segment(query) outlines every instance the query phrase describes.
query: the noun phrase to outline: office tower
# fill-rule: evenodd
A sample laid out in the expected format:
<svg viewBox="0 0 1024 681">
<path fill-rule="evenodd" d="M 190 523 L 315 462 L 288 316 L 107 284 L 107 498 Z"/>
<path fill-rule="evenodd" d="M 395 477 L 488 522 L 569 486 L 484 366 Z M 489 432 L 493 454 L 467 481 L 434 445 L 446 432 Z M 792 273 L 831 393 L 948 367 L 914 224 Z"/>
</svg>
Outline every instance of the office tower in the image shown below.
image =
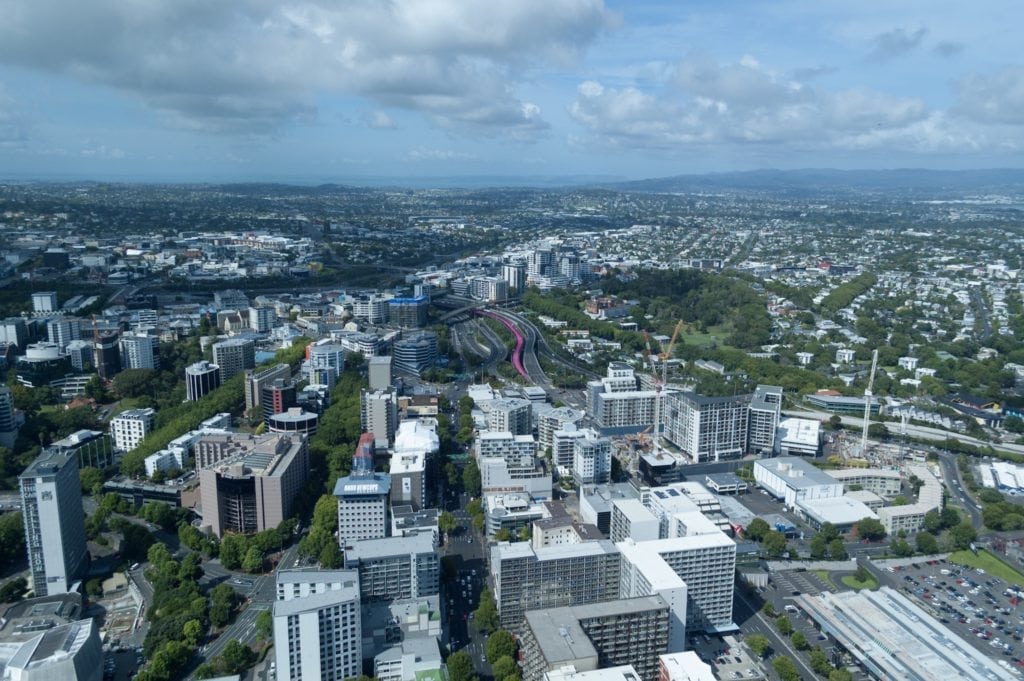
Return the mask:
<svg viewBox="0 0 1024 681">
<path fill-rule="evenodd" d="M 47 335 L 49 342 L 56 344 L 62 351 L 66 349 L 70 342 L 81 339 L 81 323 L 79 319 L 62 317 L 47 321 Z"/>
<path fill-rule="evenodd" d="M 87 548 L 77 458 L 72 454 L 46 448 L 19 477 L 27 550 L 33 591 L 38 596 L 68 592 L 77 580 L 85 575 L 89 559 Z"/>
<path fill-rule="evenodd" d="M 226 532 L 252 533 L 274 528 L 291 515 L 294 501 L 302 491 L 309 474 L 309 461 L 307 439 L 303 434 L 270 434 L 233 439 L 228 447 L 215 454 L 206 450 L 203 437 L 196 444 L 197 467 L 201 467 L 199 476 L 204 525 L 209 527 L 215 536 L 220 537 Z M 202 459 L 216 462 L 206 467 L 199 466 Z"/>
<path fill-rule="evenodd" d="M 504 398 L 491 401 L 488 414 L 488 430 L 497 432 L 506 431 L 516 435 L 528 435 L 532 433 L 532 406 L 529 401 L 521 398 Z"/>
<path fill-rule="evenodd" d="M 609 481 L 611 474 L 611 441 L 607 438 L 599 436 L 597 432 L 591 429 L 584 429 L 584 436 L 573 441 L 573 474 L 578 484 L 601 484 Z"/>
<path fill-rule="evenodd" d="M 13 395 L 10 388 L 5 385 L 0 385 L 0 445 L 8 448 L 12 448 L 16 439 L 19 426 L 15 418 Z"/>
<path fill-rule="evenodd" d="M 495 595 L 502 628 L 516 632 L 521 630 L 525 613 L 531 610 L 614 600 L 620 597 L 619 573 L 620 557 L 618 549 L 609 541 L 601 540 L 570 544 L 549 546 L 535 550 L 526 542 L 498 545 L 491 547 L 491 569 Z"/>
<path fill-rule="evenodd" d="M 279 379 L 291 379 L 291 370 L 289 365 L 285 363 L 280 363 L 271 367 L 253 370 L 245 370 L 245 384 L 244 389 L 246 406 L 245 413 L 252 417 L 262 413 L 261 406 L 262 389 L 264 385 L 270 384 Z"/>
<path fill-rule="evenodd" d="M 104 380 L 111 380 L 121 369 L 121 364 L 119 342 L 119 333 L 115 331 L 100 331 L 94 335 L 94 365 L 100 377 Z"/>
<path fill-rule="evenodd" d="M 299 571 L 281 570 L 277 577 L 278 599 L 273 605 L 274 651 L 278 681 L 342 681 L 359 676 L 362 669 L 362 628 L 358 574 L 353 570 L 334 571 L 312 570 Z"/>
<path fill-rule="evenodd" d="M 502 269 L 502 276 L 507 283 L 510 295 L 522 294 L 526 285 L 526 265 L 521 262 L 511 262 L 503 264 Z"/>
<path fill-rule="evenodd" d="M 268 420 L 271 416 L 285 412 L 296 405 L 296 386 L 292 380 L 279 378 L 261 386 L 260 403 L 260 410 L 264 421 Z"/>
<path fill-rule="evenodd" d="M 361 428 L 364 433 L 373 433 L 378 447 L 384 449 L 388 448 L 394 440 L 398 422 L 397 396 L 393 390 L 381 390 L 372 392 L 362 391 L 360 403 L 361 407 L 360 416 Z"/>
<path fill-rule="evenodd" d="M 258 333 L 268 333 L 274 328 L 276 319 L 276 310 L 272 307 L 268 307 L 261 306 L 259 307 L 250 307 L 248 314 L 249 328 Z"/>
<path fill-rule="evenodd" d="M 142 408 L 138 409 L 130 409 L 122 412 L 110 421 L 110 429 L 114 442 L 114 447 L 121 451 L 126 452 L 134 450 L 152 430 L 155 422 L 155 410 L 151 408 Z"/>
<path fill-rule="evenodd" d="M 394 298 L 389 301 L 389 311 L 390 323 L 401 328 L 419 328 L 426 325 L 429 300 L 428 296 L 421 295 L 417 296 Z"/>
<path fill-rule="evenodd" d="M 186 384 L 186 396 L 188 401 L 197 401 L 220 386 L 220 366 L 203 360 L 187 366 L 185 370 Z"/>
<path fill-rule="evenodd" d="M 351 474 L 338 480 L 334 489 L 334 494 L 338 501 L 338 535 L 340 544 L 343 549 L 354 542 L 385 537 L 388 529 L 388 504 L 391 482 L 389 474 L 376 473 L 373 468 L 373 455 L 370 442 L 361 441 L 353 458 Z"/>
<path fill-rule="evenodd" d="M 742 457 L 746 453 L 750 396 L 709 397 L 690 392 L 670 392 L 664 396 L 664 437 L 682 450 L 692 463 L 711 462 Z"/>
<path fill-rule="evenodd" d="M 392 360 L 391 356 L 372 356 L 368 358 L 368 379 L 370 391 L 377 391 L 386 390 L 391 387 L 391 368 Z"/>
<path fill-rule="evenodd" d="M 392 505 L 409 505 L 415 510 L 419 510 L 425 507 L 424 501 L 426 497 L 426 451 L 420 450 L 411 450 L 393 454 L 390 465 L 389 473 L 392 479 Z"/>
<path fill-rule="evenodd" d="M 79 371 L 84 371 L 88 368 L 92 368 L 94 358 L 93 345 L 91 341 L 82 339 L 78 340 L 73 340 L 68 343 L 65 350 L 73 368 Z"/>
<path fill-rule="evenodd" d="M 406 336 L 394 342 L 392 348 L 393 368 L 396 373 L 403 373 L 418 376 L 435 366 L 437 359 L 437 337 L 434 331 L 420 331 Z"/>
<path fill-rule="evenodd" d="M 643 681 L 657 681 L 659 656 L 669 651 L 669 606 L 659 595 L 640 597 L 526 612 L 521 642 L 523 681 L 543 681 L 545 673 L 570 665 L 578 671 L 587 671 L 625 665 L 631 666 Z"/>
<path fill-rule="evenodd" d="M 158 337 L 142 334 L 123 336 L 120 341 L 120 346 L 122 365 L 125 369 L 160 369 L 158 342 Z"/>
<path fill-rule="evenodd" d="M 763 453 L 770 454 L 774 449 L 777 429 L 779 425 L 783 398 L 783 388 L 775 386 L 757 385 L 749 406 L 748 440 L 747 447 L 756 453 Z"/>
<path fill-rule="evenodd" d="M 436 549 L 436 534 L 423 532 L 405 536 L 394 536 L 376 539 L 367 539 L 354 542 L 345 550 L 345 566 L 359 572 L 360 591 L 363 602 L 387 601 L 433 596 L 439 594 L 439 559 Z"/>
<path fill-rule="evenodd" d="M 220 378 L 222 385 L 235 375 L 247 369 L 255 368 L 255 344 L 253 340 L 241 338 L 233 338 L 213 344 L 213 363 L 220 367 Z"/>
<path fill-rule="evenodd" d="M 265 421 L 268 431 L 274 433 L 298 433 L 311 437 L 316 434 L 319 424 L 319 415 L 314 412 L 309 412 L 300 407 L 292 407 L 284 411 L 276 413 L 268 417 Z"/>
<path fill-rule="evenodd" d="M 34 315 L 44 315 L 54 313 L 58 311 L 57 296 L 56 292 L 36 292 L 31 295 L 33 311 Z"/>
<path fill-rule="evenodd" d="M 319 343 L 308 347 L 309 360 L 308 365 L 308 381 L 313 384 L 333 386 L 344 369 L 346 350 L 338 343 Z"/>
<path fill-rule="evenodd" d="M 28 340 L 28 330 L 24 319 L 17 317 L 11 317 L 0 320 L 0 345 L 12 345 L 17 346 L 19 350 L 23 350 Z"/>
</svg>

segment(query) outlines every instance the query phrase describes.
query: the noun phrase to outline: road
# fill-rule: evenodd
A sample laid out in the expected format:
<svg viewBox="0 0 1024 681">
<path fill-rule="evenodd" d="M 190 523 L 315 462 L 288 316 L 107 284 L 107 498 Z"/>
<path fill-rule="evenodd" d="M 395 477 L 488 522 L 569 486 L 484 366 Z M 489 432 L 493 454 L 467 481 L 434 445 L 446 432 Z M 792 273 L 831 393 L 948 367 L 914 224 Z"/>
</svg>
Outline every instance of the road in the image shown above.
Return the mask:
<svg viewBox="0 0 1024 681">
<path fill-rule="evenodd" d="M 968 493 L 957 464 L 957 456 L 946 452 L 939 452 L 939 461 L 945 485 L 953 499 L 969 513 L 972 524 L 980 533 L 984 530 L 982 515 L 982 510 Z"/>
<path fill-rule="evenodd" d="M 992 334 L 992 327 L 988 308 L 985 302 L 981 291 L 979 287 L 972 287 L 970 290 L 970 295 L 973 307 L 975 311 L 977 320 L 980 322 L 980 340 L 984 341 L 989 339 Z"/>
<path fill-rule="evenodd" d="M 764 635 L 768 640 L 773 651 L 778 655 L 789 657 L 797 666 L 803 679 L 814 679 L 818 678 L 814 672 L 808 665 L 801 654 L 794 649 L 786 637 L 782 637 L 769 622 L 750 601 L 742 589 L 735 589 L 736 599 L 734 603 L 734 620 L 740 624 L 745 637 L 755 633 Z"/>
<path fill-rule="evenodd" d="M 456 571 L 454 579 L 445 579 L 442 583 L 442 609 L 447 620 L 448 642 L 452 652 L 463 650 L 472 658 L 477 671 L 482 677 L 491 675 L 489 663 L 485 661 L 486 637 L 472 627 L 471 615 L 478 605 L 480 593 L 487 582 L 487 569 L 484 554 L 487 547 L 481 537 L 472 531 L 471 518 L 465 508 L 469 500 L 463 493 L 458 500 L 458 507 L 452 511 L 459 527 L 448 536 L 442 550 L 442 558 L 451 558 Z"/>
</svg>

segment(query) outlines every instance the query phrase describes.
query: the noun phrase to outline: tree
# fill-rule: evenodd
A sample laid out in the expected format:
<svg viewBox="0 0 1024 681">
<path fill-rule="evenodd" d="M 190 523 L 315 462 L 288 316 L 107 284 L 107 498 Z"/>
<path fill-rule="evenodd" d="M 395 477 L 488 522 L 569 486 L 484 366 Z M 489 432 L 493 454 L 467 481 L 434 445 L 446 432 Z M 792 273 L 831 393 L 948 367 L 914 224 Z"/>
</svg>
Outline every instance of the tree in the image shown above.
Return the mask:
<svg viewBox="0 0 1024 681">
<path fill-rule="evenodd" d="M 874 439 L 887 439 L 890 434 L 888 427 L 883 423 L 870 423 L 868 430 L 868 436 Z"/>
<path fill-rule="evenodd" d="M 769 640 L 763 634 L 751 634 L 746 639 L 747 644 L 757 657 L 763 658 L 769 650 L 770 646 Z"/>
<path fill-rule="evenodd" d="M 856 570 L 854 574 L 854 579 L 858 582 L 862 583 L 867 582 L 872 578 L 869 572 L 863 565 L 859 565 Z"/>
<path fill-rule="evenodd" d="M 837 537 L 832 539 L 828 548 L 829 554 L 832 560 L 839 561 L 848 560 L 848 554 L 841 538 Z"/>
<path fill-rule="evenodd" d="M 497 542 L 506 542 L 510 541 L 511 535 L 510 530 L 505 527 L 500 527 L 495 533 L 494 537 Z"/>
<path fill-rule="evenodd" d="M 957 525 L 960 521 L 960 515 L 956 508 L 945 506 L 940 513 L 942 528 L 945 529 L 951 528 Z"/>
<path fill-rule="evenodd" d="M 5 571 L 9 568 L 25 560 L 25 536 L 22 512 L 9 512 L 0 515 L 0 571 Z"/>
<path fill-rule="evenodd" d="M 777 613 L 771 601 L 765 600 L 761 608 L 761 612 L 768 617 L 775 617 Z"/>
<path fill-rule="evenodd" d="M 921 531 L 915 536 L 915 541 L 918 551 L 924 554 L 935 554 L 939 552 L 938 542 L 935 536 L 929 532 Z"/>
<path fill-rule="evenodd" d="M 923 519 L 922 528 L 928 532 L 933 533 L 939 532 L 943 527 L 942 517 L 937 510 L 933 509 L 926 513 Z"/>
<path fill-rule="evenodd" d="M 791 640 L 794 646 L 799 650 L 804 650 L 808 648 L 808 642 L 805 635 L 799 631 L 794 631 L 791 636 Z"/>
<path fill-rule="evenodd" d="M 457 521 L 453 513 L 449 511 L 442 511 L 438 517 L 438 525 L 440 530 L 444 533 L 449 533 L 456 529 L 457 525 Z"/>
<path fill-rule="evenodd" d="M 914 554 L 914 548 L 903 538 L 893 541 L 890 547 L 894 554 L 899 557 L 908 557 Z"/>
<path fill-rule="evenodd" d="M 782 681 L 799 681 L 801 677 L 794 662 L 787 657 L 776 657 L 771 665 Z"/>
<path fill-rule="evenodd" d="M 834 669 L 828 674 L 828 681 L 853 681 L 853 676 L 851 672 L 844 668 Z"/>
<path fill-rule="evenodd" d="M 505 630 L 499 629 L 490 635 L 487 641 L 485 649 L 488 659 L 494 660 L 506 656 L 514 659 L 517 649 L 517 643 L 511 634 Z M 503 674 L 495 674 L 496 677 L 500 678 L 504 676 Z"/>
<path fill-rule="evenodd" d="M 27 580 L 23 577 L 17 577 L 4 584 L 0 591 L 0 603 L 14 603 L 21 599 L 28 590 Z"/>
<path fill-rule="evenodd" d="M 255 626 L 257 641 L 267 641 L 271 639 L 273 635 L 273 617 L 270 610 L 262 610 L 257 616 Z"/>
<path fill-rule="evenodd" d="M 877 519 L 868 517 L 861 520 L 856 524 L 856 531 L 858 536 L 869 541 L 874 541 L 883 539 L 886 535 L 885 529 L 881 522 Z"/>
<path fill-rule="evenodd" d="M 824 536 L 819 533 L 813 537 L 810 543 L 810 557 L 814 560 L 820 560 L 824 558 L 828 555 L 828 546 Z"/>
<path fill-rule="evenodd" d="M 474 626 L 481 632 L 486 634 L 497 630 L 500 625 L 499 617 L 495 600 L 492 592 L 488 589 L 483 589 L 480 595 L 478 608 L 474 612 Z"/>
<path fill-rule="evenodd" d="M 262 572 L 264 557 L 263 553 L 255 546 L 250 546 L 246 551 L 242 561 L 242 569 L 247 572 L 252 573 Z"/>
<path fill-rule="evenodd" d="M 197 646 L 203 631 L 202 623 L 199 620 L 193 619 L 185 622 L 183 629 L 183 633 L 188 644 L 193 648 Z"/>
<path fill-rule="evenodd" d="M 237 639 L 233 639 L 228 642 L 220 656 L 220 667 L 224 673 L 230 675 L 239 674 L 245 671 L 255 663 L 257 658 L 255 653 L 249 646 L 241 644 Z"/>
<path fill-rule="evenodd" d="M 481 492 L 481 477 L 478 465 L 476 464 L 475 460 L 470 459 L 465 466 L 463 470 L 462 477 L 463 485 L 465 490 L 470 496 L 479 497 Z"/>
<path fill-rule="evenodd" d="M 94 467 L 86 466 L 79 469 L 79 474 L 82 492 L 89 495 L 98 495 L 102 490 L 102 486 L 104 482 L 104 476 L 102 471 Z"/>
<path fill-rule="evenodd" d="M 219 555 L 221 563 L 227 570 L 234 570 L 241 566 L 246 547 L 246 540 L 243 535 L 229 534 L 223 537 L 220 544 Z"/>
<path fill-rule="evenodd" d="M 966 520 L 953 527 L 950 531 L 950 537 L 954 547 L 959 550 L 967 549 L 977 539 L 977 532 L 970 522 Z"/>
<path fill-rule="evenodd" d="M 756 518 L 750 522 L 750 523 L 744 532 L 744 536 L 751 541 L 760 542 L 764 537 L 767 532 L 771 529 L 767 522 L 761 518 Z"/>
<path fill-rule="evenodd" d="M 776 626 L 780 633 L 789 636 L 793 631 L 793 627 L 791 622 L 785 614 L 776 619 Z"/>
<path fill-rule="evenodd" d="M 475 678 L 472 658 L 465 651 L 459 651 L 449 656 L 447 660 L 447 667 L 450 681 L 471 681 Z"/>
<path fill-rule="evenodd" d="M 519 667 L 511 656 L 504 656 L 497 658 L 492 658 L 488 652 L 488 660 L 495 660 L 492 664 L 492 674 L 494 679 L 504 679 L 507 677 L 518 678 Z"/>
<path fill-rule="evenodd" d="M 763 542 L 764 547 L 769 557 L 774 558 L 780 558 L 786 551 L 787 545 L 787 541 L 783 533 L 773 530 L 769 530 L 765 536 Z"/>
<path fill-rule="evenodd" d="M 343 556 L 337 543 L 332 541 L 325 545 L 318 557 L 318 561 L 322 569 L 336 569 L 342 567 L 344 560 Z"/>
<path fill-rule="evenodd" d="M 338 514 L 338 503 L 337 498 L 330 494 L 323 494 L 317 501 L 314 508 L 312 523 L 313 526 L 320 527 L 333 534 L 337 530 Z"/>
<path fill-rule="evenodd" d="M 827 654 L 819 648 L 816 647 L 810 651 L 809 656 L 810 665 L 813 671 L 818 674 L 824 676 L 830 673 L 834 669 L 829 661 Z"/>
<path fill-rule="evenodd" d="M 117 374 L 112 381 L 112 389 L 119 398 L 131 398 L 147 396 L 153 396 L 154 387 L 159 388 L 160 382 L 156 380 L 157 372 L 152 369 L 125 369 Z"/>
</svg>

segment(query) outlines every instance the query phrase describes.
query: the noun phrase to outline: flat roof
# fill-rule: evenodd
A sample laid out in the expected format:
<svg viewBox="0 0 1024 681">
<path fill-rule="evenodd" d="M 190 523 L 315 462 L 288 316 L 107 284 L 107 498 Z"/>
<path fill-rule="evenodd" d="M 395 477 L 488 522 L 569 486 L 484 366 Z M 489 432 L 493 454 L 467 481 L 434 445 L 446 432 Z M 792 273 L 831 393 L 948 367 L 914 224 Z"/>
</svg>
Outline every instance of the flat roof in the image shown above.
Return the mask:
<svg viewBox="0 0 1024 681">
<path fill-rule="evenodd" d="M 815 420 L 795 418 L 785 418 L 780 421 L 778 428 L 778 435 L 781 443 L 791 443 L 808 446 L 817 446 L 820 434 L 820 422 Z"/>
<path fill-rule="evenodd" d="M 771 473 L 784 479 L 787 486 L 797 489 L 821 485 L 839 484 L 831 475 L 817 468 L 807 461 L 798 457 L 779 457 L 771 459 L 760 459 L 754 462 L 755 469 L 760 467 Z"/>
<path fill-rule="evenodd" d="M 420 532 L 408 535 L 386 537 L 375 539 L 365 539 L 353 542 L 345 551 L 346 560 L 367 560 L 402 555 L 431 553 L 435 551 L 434 538 L 430 532 Z"/>
<path fill-rule="evenodd" d="M 832 635 L 861 663 L 878 676 L 909 681 L 932 681 L 936 679 L 963 679 L 969 681 L 996 681 L 1010 677 L 1009 673 L 895 590 L 884 586 L 876 591 L 825 593 L 815 596 L 801 595 L 796 597 L 798 604 L 816 620 L 824 631 Z"/>
<path fill-rule="evenodd" d="M 807 515 L 819 523 L 828 522 L 837 526 L 850 525 L 866 518 L 878 519 L 877 515 L 861 501 L 845 496 L 809 500 L 799 500 L 797 504 Z"/>
</svg>

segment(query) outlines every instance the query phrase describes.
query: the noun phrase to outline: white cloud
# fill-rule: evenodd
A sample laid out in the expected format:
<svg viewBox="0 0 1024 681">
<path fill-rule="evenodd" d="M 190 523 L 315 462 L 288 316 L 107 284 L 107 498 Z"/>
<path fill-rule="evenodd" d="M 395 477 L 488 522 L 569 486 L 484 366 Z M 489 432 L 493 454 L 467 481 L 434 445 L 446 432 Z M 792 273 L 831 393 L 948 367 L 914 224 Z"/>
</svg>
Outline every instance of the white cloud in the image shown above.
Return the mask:
<svg viewBox="0 0 1024 681">
<path fill-rule="evenodd" d="M 470 153 L 447 149 L 439 149 L 433 148 L 419 147 L 408 152 L 406 156 L 407 160 L 419 162 L 440 162 L 463 161 L 471 161 L 477 159 L 476 155 Z"/>
<path fill-rule="evenodd" d="M 960 83 L 962 115 L 931 109 L 919 98 L 897 96 L 868 88 L 851 88 L 833 91 L 777 75 L 749 57 L 739 64 L 720 64 L 703 57 L 688 57 L 677 64 L 665 87 L 645 91 L 633 86 L 613 88 L 596 81 L 585 81 L 578 86 L 576 99 L 569 107 L 570 116 L 591 133 L 590 146 L 596 140 L 616 147 L 659 149 L 677 151 L 700 147 L 773 148 L 796 151 L 869 150 L 921 153 L 991 151 L 1003 151 L 1024 146 L 1024 130 L 1009 136 L 963 120 L 964 114 L 972 114 L 977 121 L 1024 122 L 1024 69 L 1007 69 L 993 76 L 965 79 Z"/>
<path fill-rule="evenodd" d="M 521 100 L 513 88 L 536 65 L 570 63 L 613 19 L 600 0 L 392 0 L 355 0 L 339 4 L 330 0 L 299 0 L 285 4 L 270 0 L 242 0 L 226 3 L 203 0 L 154 0 L 144 3 L 104 0 L 70 4 L 62 0 L 13 0 L 0 23 L 0 62 L 67 76 L 136 94 L 174 125 L 221 132 L 268 133 L 287 121 L 312 119 L 317 114 L 317 95 L 325 91 L 358 95 L 378 104 L 421 111 L 437 124 L 462 133 L 482 133 L 506 126 L 517 137 L 530 136 L 547 128 L 536 105 Z"/>
<path fill-rule="evenodd" d="M 955 111 L 967 118 L 984 123 L 995 124 L 1024 125 L 1024 66 L 1016 65 L 1006 67 L 993 74 L 970 74 L 963 77 L 957 82 L 958 100 Z"/>
<path fill-rule="evenodd" d="M 376 129 L 383 129 L 392 130 L 398 127 L 394 120 L 385 112 L 381 111 L 375 111 L 370 114 L 368 122 L 369 127 Z"/>
</svg>

